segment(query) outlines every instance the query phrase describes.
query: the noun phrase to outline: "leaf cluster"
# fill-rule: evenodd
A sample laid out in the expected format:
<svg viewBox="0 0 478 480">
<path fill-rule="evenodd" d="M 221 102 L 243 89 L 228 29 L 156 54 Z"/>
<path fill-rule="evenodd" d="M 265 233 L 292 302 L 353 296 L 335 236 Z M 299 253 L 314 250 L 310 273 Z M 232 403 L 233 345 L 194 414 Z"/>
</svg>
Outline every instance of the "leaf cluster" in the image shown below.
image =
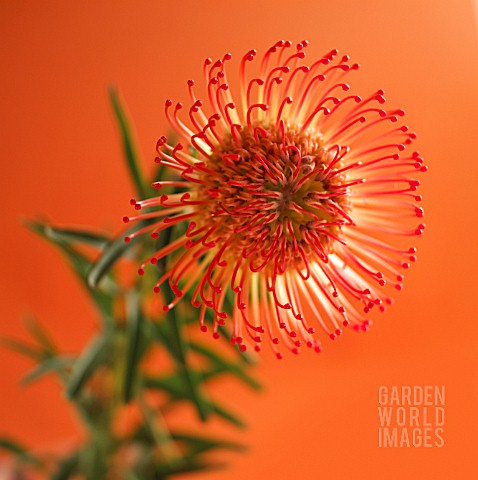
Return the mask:
<svg viewBox="0 0 478 480">
<path fill-rule="evenodd" d="M 244 427 L 243 419 L 208 393 L 206 384 L 221 376 L 228 375 L 256 390 L 261 386 L 249 373 L 252 360 L 227 342 L 202 343 L 190 330 L 190 325 L 196 323 L 196 310 L 186 306 L 165 312 L 151 308 L 150 280 L 138 277 L 127 285 L 116 267 L 122 262 L 135 264 L 138 260 L 171 241 L 179 233 L 171 229 L 156 242 L 145 237 L 126 244 L 123 239 L 83 228 L 54 226 L 45 221 L 29 221 L 27 227 L 61 251 L 95 307 L 99 321 L 99 330 L 78 356 L 62 353 L 51 336 L 35 318 L 25 321 L 32 340 L 27 342 L 10 338 L 1 340 L 4 345 L 33 360 L 36 366 L 21 380 L 24 385 L 53 373 L 61 382 L 67 399 L 74 405 L 87 432 L 87 439 L 71 451 L 58 455 L 45 454 L 35 455 L 20 443 L 7 439 L 0 439 L 0 449 L 8 452 L 16 458 L 19 471 L 27 472 L 34 470 L 51 480 L 64 480 L 72 478 L 141 480 L 170 478 L 177 474 L 223 466 L 210 459 L 209 452 L 217 450 L 243 450 L 244 446 L 230 441 L 211 437 L 202 432 L 210 419 L 216 417 L 237 427 Z M 137 195 L 142 199 L 152 194 L 150 183 L 165 174 L 159 170 L 149 182 L 141 169 L 141 164 L 125 111 L 115 90 L 110 89 L 110 98 L 120 132 L 127 166 Z M 168 413 L 177 408 L 191 408 L 205 427 L 196 432 L 168 427 Z M 137 413 L 135 421 L 125 429 L 124 413 L 132 410 Z M 158 263 L 156 277 L 160 275 L 169 259 Z M 223 328 L 220 333 L 226 338 L 229 334 Z M 170 293 L 163 293 L 165 302 Z M 182 305 L 189 305 L 186 297 Z"/>
</svg>

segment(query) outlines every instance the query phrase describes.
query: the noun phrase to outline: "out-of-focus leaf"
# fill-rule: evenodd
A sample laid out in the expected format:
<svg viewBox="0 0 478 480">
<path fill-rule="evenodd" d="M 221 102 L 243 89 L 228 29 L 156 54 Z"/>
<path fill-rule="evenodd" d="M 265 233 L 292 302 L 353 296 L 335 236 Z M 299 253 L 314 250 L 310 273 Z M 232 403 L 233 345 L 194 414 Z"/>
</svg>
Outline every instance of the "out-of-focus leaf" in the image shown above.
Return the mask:
<svg viewBox="0 0 478 480">
<path fill-rule="evenodd" d="M 210 404 L 210 406 L 214 413 L 224 419 L 231 423 L 240 428 L 245 428 L 246 424 L 238 417 L 227 409 L 222 406 L 216 402 Z"/>
<path fill-rule="evenodd" d="M 141 478 L 134 472 L 129 470 L 124 472 L 125 478 L 125 480 L 141 480 Z"/>
<path fill-rule="evenodd" d="M 261 385 L 243 370 L 245 369 L 240 365 L 226 360 L 212 350 L 211 350 L 200 344 L 191 342 L 189 345 L 192 350 L 209 359 L 213 364 L 218 373 L 231 373 L 233 374 L 251 387 L 256 390 L 261 389 Z"/>
<path fill-rule="evenodd" d="M 79 252 L 63 241 L 54 236 L 52 238 L 49 234 L 49 226 L 40 222 L 28 222 L 28 226 L 39 235 L 52 242 L 63 251 L 72 267 L 93 299 L 100 310 L 104 315 L 104 320 L 109 320 L 113 312 L 113 297 L 99 290 L 90 288 L 87 281 L 87 276 L 93 263 L 83 254 Z"/>
<path fill-rule="evenodd" d="M 153 439 L 155 448 L 159 449 L 160 456 L 164 459 L 174 459 L 180 457 L 181 453 L 171 437 L 169 430 L 160 410 L 158 409 L 153 410 L 148 406 L 146 401 L 139 397 L 139 402 L 145 421 L 148 432 L 148 436 Z"/>
<path fill-rule="evenodd" d="M 118 126 L 120 130 L 125 157 L 129 171 L 131 175 L 137 193 L 142 200 L 146 197 L 145 184 L 140 167 L 140 162 L 128 119 L 122 106 L 117 92 L 114 87 L 110 87 L 109 90 L 110 101 L 114 111 Z"/>
<path fill-rule="evenodd" d="M 53 356 L 55 357 L 48 358 L 43 361 L 33 370 L 24 377 L 21 381 L 22 384 L 25 385 L 37 380 L 46 374 L 52 372 L 56 372 L 62 375 L 68 369 L 73 365 L 75 359 L 73 357 L 65 356 Z"/>
<path fill-rule="evenodd" d="M 183 384 L 187 389 L 189 393 L 185 394 L 194 404 L 201 420 L 206 420 L 209 413 L 208 404 L 204 394 L 200 388 L 201 379 L 194 375 L 193 371 L 187 363 L 187 354 L 188 344 L 184 338 L 181 327 L 181 320 L 177 317 L 175 308 L 168 312 L 167 319 L 158 324 L 154 324 L 153 328 L 156 332 L 157 337 L 175 360 L 184 381 Z M 174 298 L 168 288 L 165 288 L 163 293 L 165 302 L 168 305 Z"/>
<path fill-rule="evenodd" d="M 79 462 L 79 452 L 75 452 L 75 453 L 66 458 L 59 462 L 58 469 L 51 477 L 51 480 L 66 480 L 72 477 L 72 475 L 76 473 L 78 468 Z"/>
<path fill-rule="evenodd" d="M 213 449 L 223 449 L 239 451 L 245 451 L 246 447 L 239 443 L 215 438 L 211 438 L 190 434 L 178 432 L 172 432 L 171 434 L 174 440 L 181 442 L 187 447 L 187 451 L 189 455 L 197 455 Z"/>
<path fill-rule="evenodd" d="M 99 249 L 103 247 L 110 239 L 107 235 L 100 233 L 77 227 L 60 227 L 49 225 L 45 225 L 45 235 L 52 240 L 60 241 L 69 244 L 75 243 L 92 246 Z"/>
<path fill-rule="evenodd" d="M 181 375 L 176 374 L 168 377 L 149 377 L 145 378 L 144 384 L 146 388 L 159 389 L 166 392 L 175 400 L 187 400 L 191 401 L 191 393 L 187 385 L 185 384 L 184 379 Z M 235 415 L 217 403 L 203 397 L 202 402 L 208 410 L 209 413 L 214 413 L 231 423 L 241 428 L 245 427 L 245 423 Z M 190 376 L 197 378 L 200 374 L 197 372 L 190 371 Z"/>
<path fill-rule="evenodd" d="M 30 345 L 22 341 L 10 338 L 0 338 L 0 343 L 11 350 L 15 351 L 20 354 L 38 361 L 44 358 L 45 354 L 42 350 L 38 350 L 37 348 Z"/>
<path fill-rule="evenodd" d="M 164 321 L 159 322 L 153 322 L 151 325 L 152 334 L 156 341 L 157 341 L 163 345 L 166 346 L 169 340 L 169 323 Z"/>
<path fill-rule="evenodd" d="M 67 385 L 66 391 L 67 397 L 71 399 L 77 396 L 84 384 L 94 372 L 105 360 L 110 352 L 113 340 L 113 336 L 111 332 L 106 332 L 102 335 L 98 336 L 91 342 L 87 348 L 77 360 L 73 366 L 72 373 Z"/>
<path fill-rule="evenodd" d="M 180 391 L 180 396 L 189 398 L 191 397 L 188 385 L 188 380 L 185 379 L 181 371 L 179 371 L 168 377 L 156 378 L 157 382 L 155 388 L 160 388 L 174 395 Z M 190 368 L 190 377 L 195 382 L 199 384 L 206 380 L 210 380 L 225 372 L 222 368 L 213 366 L 208 369 L 199 371 Z"/>
<path fill-rule="evenodd" d="M 184 384 L 183 379 L 177 375 L 172 377 L 152 378 L 147 378 L 145 385 L 150 388 L 155 388 L 164 390 L 176 399 L 191 399 L 191 393 Z M 208 414 L 212 410 L 217 414 L 232 423 L 242 428 L 246 425 L 237 417 L 220 406 L 209 401 L 207 398 L 201 397 L 202 403 L 208 410 Z M 172 328 L 172 323 L 161 322 L 152 326 L 156 336 L 167 348 L 172 348 L 168 341 L 168 334 L 169 328 Z M 208 373 L 196 372 L 190 367 L 188 369 L 188 378 L 190 383 L 196 384 L 205 380 L 204 376 L 211 377 Z M 261 387 L 254 380 L 248 377 L 248 383 L 255 386 L 252 388 Z M 212 374 L 217 375 L 222 371 L 211 371 Z"/>
<path fill-rule="evenodd" d="M 146 388 L 158 389 L 162 390 L 166 392 L 171 396 L 175 398 L 180 399 L 188 398 L 187 392 L 186 388 L 184 384 L 184 380 L 179 374 L 175 374 L 167 377 L 145 377 L 144 384 Z"/>
<path fill-rule="evenodd" d="M 126 363 L 123 395 L 126 403 L 131 402 L 133 389 L 138 371 L 138 365 L 141 354 L 141 348 L 140 343 L 142 339 L 142 328 L 144 321 L 141 309 L 139 296 L 138 292 L 133 290 L 127 296 L 127 337 L 128 341 Z"/>
<path fill-rule="evenodd" d="M 172 347 L 170 350 L 177 362 L 183 376 L 186 382 L 190 397 L 196 408 L 198 414 L 202 421 L 206 420 L 210 412 L 209 406 L 201 387 L 201 380 L 193 376 L 191 369 L 187 362 L 187 351 L 188 345 L 184 338 L 181 328 L 180 320 L 176 315 L 176 310 L 173 309 L 168 312 L 167 321 L 169 320 L 172 334 L 170 346 Z"/>
<path fill-rule="evenodd" d="M 2 437 L 0 440 L 0 450 L 4 450 L 16 456 L 23 462 L 28 463 L 35 466 L 39 466 L 43 464 L 43 463 L 40 459 L 33 455 L 22 445 L 17 442 L 12 440 L 8 438 Z"/>
<path fill-rule="evenodd" d="M 125 231 L 124 234 L 114 239 L 105 245 L 98 259 L 94 263 L 89 271 L 87 276 L 88 284 L 91 288 L 97 287 L 100 282 L 113 266 L 122 256 L 126 255 L 128 251 L 132 246 L 137 245 L 140 240 L 139 238 L 134 238 L 128 243 L 124 242 L 124 237 L 142 228 L 152 221 L 150 220 L 146 220 L 141 222 L 137 222 L 135 226 Z"/>
<path fill-rule="evenodd" d="M 32 316 L 27 316 L 24 321 L 26 328 L 30 333 L 44 349 L 47 352 L 53 353 L 57 351 L 57 347 L 49 334 L 36 319 Z"/>
</svg>

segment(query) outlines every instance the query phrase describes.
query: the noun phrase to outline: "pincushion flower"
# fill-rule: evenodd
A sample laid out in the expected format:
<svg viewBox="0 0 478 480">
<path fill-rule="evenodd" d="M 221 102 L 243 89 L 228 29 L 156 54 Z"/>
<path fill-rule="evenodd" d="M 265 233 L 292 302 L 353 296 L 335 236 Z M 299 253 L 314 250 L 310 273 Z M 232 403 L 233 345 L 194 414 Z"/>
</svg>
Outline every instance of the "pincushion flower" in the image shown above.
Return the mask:
<svg viewBox="0 0 478 480">
<path fill-rule="evenodd" d="M 136 209 L 148 211 L 123 219 L 127 222 L 147 219 L 151 222 L 125 239 L 147 233 L 156 238 L 178 224 L 184 224 L 184 233 L 160 249 L 143 263 L 138 272 L 168 256 L 168 268 L 153 289 L 158 292 L 163 282 L 177 295 L 163 310 L 173 309 L 184 292 L 190 291 L 193 305 L 200 308 L 199 322 L 203 331 L 208 329 L 205 322 L 208 310 L 213 315 L 213 335 L 218 338 L 217 327 L 232 321 L 232 340 L 242 350 L 252 345 L 257 351 L 266 338 L 279 359 L 285 349 L 298 354 L 302 345 L 321 351 L 319 330 L 334 340 L 346 326 L 365 331 L 371 323 L 365 318 L 371 309 L 383 310 L 391 301 L 386 288 L 402 289 L 403 272 L 417 257 L 408 239 L 421 235 L 425 227 L 418 218 L 423 217 L 416 175 L 426 170 L 418 152 L 408 150 L 416 135 L 400 122 L 403 109 L 385 110 L 382 89 L 364 98 L 350 93 L 345 78 L 360 67 L 334 50 L 311 62 L 305 63 L 307 42 L 278 41 L 257 61 L 255 49 L 246 53 L 239 65 L 239 100 L 231 93 L 226 72 L 230 54 L 215 62 L 207 58 L 204 65 L 206 100 L 197 98 L 194 81 L 188 80 L 190 106 L 166 100 L 165 113 L 181 142 L 172 146 L 164 136 L 158 141 L 156 161 L 176 173 L 176 177 L 153 184 L 159 190 L 174 187 L 174 192 L 143 200 L 131 200 Z M 233 297 L 232 307 L 225 309 L 226 299 Z"/>
</svg>

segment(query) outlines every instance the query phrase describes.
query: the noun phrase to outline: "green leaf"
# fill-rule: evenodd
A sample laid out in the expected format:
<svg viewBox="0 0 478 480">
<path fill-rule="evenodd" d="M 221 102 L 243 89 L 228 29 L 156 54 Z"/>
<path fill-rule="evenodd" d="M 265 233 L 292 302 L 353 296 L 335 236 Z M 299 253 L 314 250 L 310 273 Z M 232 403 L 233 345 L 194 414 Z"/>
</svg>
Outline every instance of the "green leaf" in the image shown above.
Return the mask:
<svg viewBox="0 0 478 480">
<path fill-rule="evenodd" d="M 51 480 L 66 480 L 72 477 L 72 475 L 76 473 L 78 469 L 79 463 L 79 456 L 80 458 L 79 452 L 76 452 L 64 459 L 59 462 L 58 469 L 51 477 Z"/>
<path fill-rule="evenodd" d="M 144 383 L 145 387 L 148 388 L 164 390 L 166 392 L 171 396 L 178 399 L 189 399 L 187 389 L 184 383 L 184 378 L 179 374 L 178 373 L 165 377 L 146 377 Z"/>
<path fill-rule="evenodd" d="M 223 449 L 241 451 L 243 451 L 247 448 L 242 444 L 235 442 L 228 441 L 220 439 L 207 437 L 177 432 L 171 432 L 173 439 L 182 443 L 187 447 L 188 455 L 197 455 L 213 449 Z"/>
<path fill-rule="evenodd" d="M 176 458 L 181 455 L 177 445 L 173 441 L 166 423 L 163 417 L 160 409 L 153 409 L 148 406 L 146 401 L 140 396 L 139 399 L 139 403 L 145 422 L 146 431 L 144 431 L 149 439 L 152 440 L 154 447 L 158 448 L 160 452 L 160 456 L 164 459 L 169 459 Z"/>
<path fill-rule="evenodd" d="M 102 335 L 98 336 L 91 342 L 87 348 L 77 360 L 73 366 L 72 373 L 67 385 L 66 392 L 68 398 L 73 399 L 79 394 L 84 384 L 91 376 L 99 365 L 103 364 L 108 357 L 108 355 L 111 349 L 113 334 L 110 332 L 106 332 Z"/>
<path fill-rule="evenodd" d="M 173 309 L 168 312 L 167 320 L 170 323 L 172 336 L 171 337 L 172 342 L 170 343 L 171 347 L 170 351 L 173 355 L 184 378 L 192 401 L 193 401 L 199 416 L 202 421 L 206 420 L 210 412 L 207 400 L 205 398 L 204 393 L 200 390 L 201 379 L 196 376 L 193 376 L 191 369 L 187 362 L 187 351 L 188 345 L 183 337 L 180 320 L 176 314 L 176 310 Z"/>
<path fill-rule="evenodd" d="M 246 424 L 238 417 L 227 409 L 222 406 L 216 402 L 210 404 L 210 406 L 214 413 L 224 419 L 231 423 L 240 428 L 245 428 Z"/>
<path fill-rule="evenodd" d="M 26 328 L 30 333 L 44 349 L 46 352 L 53 353 L 57 351 L 57 347 L 49 334 L 36 319 L 32 316 L 27 316 L 24 321 Z"/>
<path fill-rule="evenodd" d="M 132 238 L 129 242 L 125 242 L 124 238 L 137 231 L 157 221 L 157 219 L 153 218 L 136 222 L 133 226 L 123 232 L 123 234 L 106 244 L 100 256 L 92 267 L 88 275 L 88 283 L 91 288 L 96 287 L 102 279 L 111 269 L 118 260 L 129 252 L 132 247 L 140 244 L 150 240 L 150 236 L 136 237 Z M 172 241 L 172 236 L 173 228 L 168 228 L 160 236 L 156 243 L 155 249 L 158 250 Z M 164 270 L 167 258 L 163 257 L 157 264 L 158 272 L 156 273 L 160 276 Z"/>
<path fill-rule="evenodd" d="M 45 353 L 30 345 L 22 341 L 10 338 L 0 338 L 0 344 L 2 344 L 7 348 L 27 357 L 31 358 L 38 361 L 45 357 Z"/>
<path fill-rule="evenodd" d="M 223 371 L 203 372 L 196 372 L 188 366 L 187 371 L 187 376 L 179 375 L 164 377 L 147 378 L 145 385 L 150 388 L 159 388 L 169 393 L 173 398 L 180 399 L 187 399 L 193 401 L 197 407 L 197 403 L 198 399 L 202 408 L 209 414 L 211 410 L 228 421 L 240 427 L 244 427 L 244 423 L 237 417 L 220 406 L 212 403 L 202 395 L 200 391 L 196 386 L 215 374 L 221 373 Z M 178 356 L 173 342 L 169 341 L 170 335 L 169 329 L 174 327 L 173 322 L 163 322 L 153 325 L 153 331 L 158 339 L 165 345 L 173 356 Z M 249 377 L 243 379 L 254 388 L 261 387 L 252 379 Z M 194 344 L 189 344 L 190 349 L 196 347 L 197 352 L 201 347 Z M 192 392 L 196 392 L 197 398 L 192 397 Z M 187 385 L 184 384 L 186 379 Z M 245 374 L 239 376 L 244 377 Z"/>
<path fill-rule="evenodd" d="M 56 227 L 49 225 L 45 225 L 45 235 L 53 241 L 64 242 L 68 244 L 77 243 L 92 246 L 101 249 L 110 239 L 107 235 L 100 233 L 77 227 Z"/>
<path fill-rule="evenodd" d="M 99 309 L 103 314 L 103 318 L 108 321 L 110 320 L 113 315 L 113 311 L 114 297 L 100 290 L 90 288 L 87 282 L 87 275 L 91 267 L 92 263 L 81 254 L 66 246 L 62 249 L 67 256 L 73 268 L 83 282 L 85 287 Z"/>
<path fill-rule="evenodd" d="M 29 452 L 28 451 L 25 446 L 24 446 L 19 443 L 8 438 L 2 437 L 0 440 L 0 450 L 4 450 L 18 457 L 20 461 L 31 464 L 35 466 L 40 466 L 44 463 L 41 460 Z"/>
<path fill-rule="evenodd" d="M 56 235 L 50 236 L 51 229 L 48 225 L 38 222 L 27 222 L 29 228 L 47 240 L 52 242 L 61 249 L 66 256 L 71 266 L 98 307 L 100 311 L 104 314 L 104 319 L 108 321 L 111 317 L 113 313 L 113 297 L 100 290 L 90 288 L 88 284 L 87 277 L 93 263 L 83 254 L 74 249 L 73 247 L 61 240 Z"/>
<path fill-rule="evenodd" d="M 75 360 L 73 357 L 65 356 L 54 356 L 47 359 L 43 361 L 33 370 L 22 379 L 21 382 L 22 385 L 26 385 L 32 382 L 37 380 L 46 374 L 52 372 L 56 372 L 61 375 L 68 369 L 72 366 Z"/>
<path fill-rule="evenodd" d="M 141 309 L 139 296 L 137 291 L 131 291 L 127 296 L 127 336 L 128 342 L 124 386 L 124 402 L 129 403 L 132 398 L 133 387 L 135 383 L 138 366 L 141 355 L 141 347 L 140 343 L 142 338 L 142 329 L 144 321 Z"/>
<path fill-rule="evenodd" d="M 124 237 L 142 228 L 152 221 L 147 221 L 139 222 L 133 227 L 125 231 L 124 234 L 114 239 L 107 244 L 106 244 L 99 257 L 88 272 L 87 278 L 89 287 L 93 288 L 97 287 L 100 282 L 113 266 L 132 246 L 137 244 L 141 240 L 138 238 L 134 238 L 128 243 L 124 242 Z"/>
<path fill-rule="evenodd" d="M 224 462 L 207 462 L 201 459 L 191 458 L 193 459 L 179 459 L 176 461 L 167 463 L 167 464 L 158 465 L 155 470 L 155 479 L 166 480 L 173 476 L 183 473 L 189 473 L 215 469 L 223 469 L 228 465 Z"/>
<path fill-rule="evenodd" d="M 142 199 L 146 198 L 145 185 L 142 173 L 140 169 L 140 163 L 130 126 L 129 121 L 121 104 L 118 93 L 114 87 L 110 87 L 109 90 L 110 101 L 115 114 L 116 119 L 121 135 L 124 153 L 128 168 L 134 183 L 137 194 Z"/>
<path fill-rule="evenodd" d="M 173 309 L 168 312 L 166 319 L 159 323 L 154 323 L 152 327 L 157 339 L 160 341 L 174 359 L 179 370 L 178 377 L 181 381 L 176 385 L 187 390 L 179 395 L 185 396 L 191 400 L 195 405 L 200 418 L 204 421 L 209 413 L 206 400 L 200 386 L 202 379 L 199 373 L 193 371 L 187 362 L 187 354 L 188 344 L 183 337 L 181 329 L 180 321 L 176 314 L 176 310 Z M 172 300 L 172 295 L 166 287 L 164 290 L 165 301 L 168 305 Z"/>
<path fill-rule="evenodd" d="M 261 385 L 254 379 L 244 371 L 244 367 L 239 364 L 228 361 L 223 358 L 212 350 L 209 349 L 204 346 L 197 343 L 190 343 L 191 350 L 195 351 L 211 361 L 214 366 L 213 372 L 218 373 L 231 373 L 256 390 L 261 390 Z M 206 373 L 204 377 L 208 378 L 208 373 Z"/>
<path fill-rule="evenodd" d="M 159 389 L 166 392 L 175 400 L 185 400 L 194 401 L 191 397 L 191 392 L 187 385 L 183 376 L 180 373 L 166 377 L 149 377 L 145 378 L 145 388 Z M 209 413 L 214 413 L 229 422 L 241 428 L 245 427 L 244 422 L 231 412 L 216 402 L 211 401 L 203 397 L 200 399 Z M 191 378 L 201 378 L 201 372 L 195 372 L 191 370 L 190 373 Z"/>
<path fill-rule="evenodd" d="M 141 478 L 133 471 L 129 470 L 125 470 L 124 472 L 125 480 L 141 480 Z"/>
</svg>

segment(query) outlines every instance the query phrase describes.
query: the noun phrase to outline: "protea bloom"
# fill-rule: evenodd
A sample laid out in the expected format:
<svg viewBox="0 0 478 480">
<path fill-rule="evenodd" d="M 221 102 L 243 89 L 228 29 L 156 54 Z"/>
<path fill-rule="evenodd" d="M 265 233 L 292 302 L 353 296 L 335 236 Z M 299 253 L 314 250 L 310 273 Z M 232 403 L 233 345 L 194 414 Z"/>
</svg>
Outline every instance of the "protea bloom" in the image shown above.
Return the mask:
<svg viewBox="0 0 478 480">
<path fill-rule="evenodd" d="M 166 116 L 182 142 L 172 146 L 164 136 L 158 141 L 156 161 L 175 172 L 175 179 L 154 183 L 155 188 L 174 187 L 177 192 L 131 203 L 138 209 L 149 207 L 147 213 L 125 218 L 125 222 L 147 218 L 156 221 L 125 239 L 148 232 L 155 239 L 166 229 L 184 222 L 184 233 L 144 262 L 138 272 L 142 274 L 147 263 L 156 264 L 163 256 L 173 260 L 154 288 L 156 292 L 166 280 L 177 297 L 163 309 L 172 309 L 185 291 L 191 291 L 193 305 L 200 308 L 200 328 L 206 332 L 205 318 L 208 308 L 214 316 L 213 336 L 218 337 L 217 328 L 232 320 L 233 334 L 231 341 L 244 350 L 252 343 L 258 351 L 265 336 L 280 359 L 282 346 L 297 354 L 303 344 L 320 352 L 317 328 L 334 340 L 348 324 L 356 330 L 366 330 L 370 324 L 365 315 L 374 307 L 383 311 L 391 299 L 383 291 L 386 284 L 402 289 L 403 272 L 415 258 L 416 249 L 408 244 L 408 238 L 423 234 L 424 225 L 416 218 L 424 215 L 417 203 L 422 199 L 416 192 L 420 182 L 413 175 L 426 170 L 418 153 L 406 149 L 417 136 L 399 122 L 404 110 L 383 110 L 384 93 L 380 89 L 364 99 L 351 93 L 343 78 L 360 67 L 334 50 L 305 66 L 305 40 L 292 49 L 292 42 L 279 41 L 264 54 L 255 76 L 247 73 L 257 63 L 255 50 L 249 51 L 241 60 L 239 69 L 240 95 L 237 103 L 228 84 L 225 65 L 232 59 L 230 54 L 215 62 L 208 58 L 203 65 L 208 102 L 197 99 L 192 79 L 188 81 L 191 103 L 189 107 L 166 100 Z M 234 307 L 225 310 L 225 299 L 232 296 Z"/>
</svg>

